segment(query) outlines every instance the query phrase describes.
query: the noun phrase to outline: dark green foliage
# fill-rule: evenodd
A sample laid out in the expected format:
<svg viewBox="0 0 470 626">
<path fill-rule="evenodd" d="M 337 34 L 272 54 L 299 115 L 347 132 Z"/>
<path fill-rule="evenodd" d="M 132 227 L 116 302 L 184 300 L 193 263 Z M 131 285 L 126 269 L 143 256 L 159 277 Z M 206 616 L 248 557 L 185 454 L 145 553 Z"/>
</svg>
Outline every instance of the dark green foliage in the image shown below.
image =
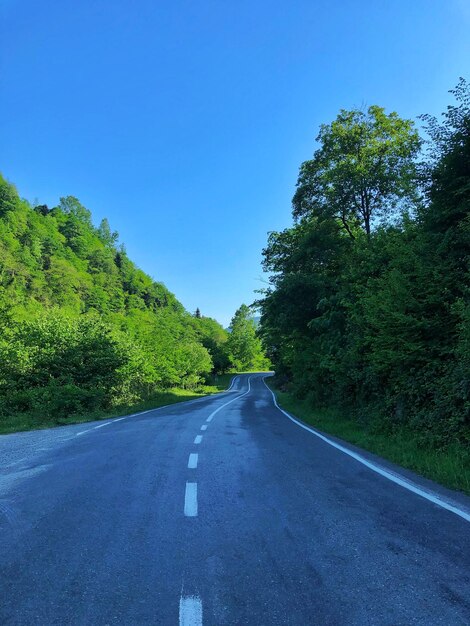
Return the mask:
<svg viewBox="0 0 470 626">
<path fill-rule="evenodd" d="M 322 147 L 315 152 L 313 159 L 302 164 L 293 201 L 293 212 L 295 219 L 313 215 L 320 221 L 334 219 L 351 238 L 356 238 L 358 229 L 363 229 L 369 238 L 373 225 L 390 218 L 397 209 L 402 208 L 415 198 L 417 171 L 413 159 L 421 143 L 412 121 L 400 119 L 396 113 L 386 115 L 384 109 L 377 106 L 370 106 L 366 112 L 360 110 L 342 111 L 330 125 L 322 125 L 317 140 Z"/>
<path fill-rule="evenodd" d="M 460 489 L 470 493 L 470 448 L 457 444 L 444 447 L 424 446 L 419 433 L 405 426 L 396 428 L 393 436 L 385 430 L 378 428 L 376 423 L 367 424 L 351 417 L 348 413 L 334 408 L 316 408 L 306 400 L 302 400 L 289 393 L 275 388 L 277 399 L 283 408 L 320 430 L 341 438 L 402 466 L 413 470 L 450 488 Z M 268 378 L 268 385 L 273 386 L 273 380 Z"/>
<path fill-rule="evenodd" d="M 272 285 L 261 300 L 261 334 L 280 381 L 316 407 L 340 408 L 362 423 L 389 433 L 409 428 L 416 432 L 424 445 L 445 447 L 470 443 L 470 273 L 470 95 L 465 81 L 454 91 L 459 104 L 449 108 L 442 124 L 426 117 L 432 141 L 431 158 L 420 169 L 414 163 L 419 142 L 411 123 L 386 115 L 377 106 L 369 109 L 368 116 L 379 114 L 393 140 L 388 141 L 361 130 L 365 119 L 356 112 L 343 112 L 331 126 L 323 126 L 314 160 L 302 166 L 294 202 L 295 225 L 282 233 L 271 233 L 264 255 L 265 268 L 272 272 Z M 392 166 L 381 172 L 376 166 L 385 141 Z M 362 210 L 369 189 L 373 189 L 374 206 L 369 224 Z M 359 135 L 362 143 L 356 159 L 351 151 Z M 418 170 L 428 177 L 418 179 Z"/>
<path fill-rule="evenodd" d="M 18 196 L 15 188 L 0 176 L 0 416 L 20 411 L 43 416 L 50 424 L 50 418 L 103 409 L 147 399 L 158 390 L 172 387 L 195 388 L 212 373 L 226 371 L 230 366 L 223 348 L 227 333 L 213 320 L 193 318 L 161 283 L 155 282 L 130 261 L 123 246 L 117 246 L 117 233 L 111 231 L 106 219 L 96 229 L 93 225 L 90 212 L 74 197 L 62 198 L 58 206 L 51 209 L 44 205 L 33 208 Z"/>
</svg>

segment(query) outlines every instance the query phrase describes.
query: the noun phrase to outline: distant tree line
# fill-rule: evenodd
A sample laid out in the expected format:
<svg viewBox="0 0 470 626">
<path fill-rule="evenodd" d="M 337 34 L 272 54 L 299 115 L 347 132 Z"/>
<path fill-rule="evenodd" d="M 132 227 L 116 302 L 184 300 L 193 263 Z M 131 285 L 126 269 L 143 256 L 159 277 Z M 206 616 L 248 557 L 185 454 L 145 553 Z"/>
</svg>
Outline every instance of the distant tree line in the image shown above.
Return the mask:
<svg viewBox="0 0 470 626">
<path fill-rule="evenodd" d="M 427 139 L 420 138 L 415 124 L 374 105 L 365 110 L 341 111 L 332 123 L 321 126 L 313 158 L 301 164 L 293 205 L 293 226 L 281 232 L 271 232 L 264 254 L 264 268 L 271 273 L 271 285 L 260 297 L 262 339 L 276 371 L 278 383 L 318 407 L 335 407 L 350 414 L 360 423 L 389 432 L 406 427 L 419 433 L 426 445 L 470 444 L 470 90 L 463 78 L 452 92 L 456 103 L 448 107 L 441 120 L 422 115 Z"/>
<path fill-rule="evenodd" d="M 57 206 L 50 209 L 45 205 L 33 206 L 19 197 L 13 186 L 0 176 L 0 416 L 19 412 L 47 417 L 64 417 L 92 410 L 100 410 L 149 398 L 156 391 L 175 387 L 194 388 L 210 380 L 211 375 L 257 365 L 259 339 L 251 347 L 254 351 L 250 357 L 241 357 L 234 338 L 213 319 L 188 313 L 162 283 L 156 282 L 134 265 L 106 219 L 97 227 L 93 226 L 91 214 L 75 197 L 62 198 Z M 246 334 L 252 342 L 252 333 L 249 327 Z"/>
</svg>

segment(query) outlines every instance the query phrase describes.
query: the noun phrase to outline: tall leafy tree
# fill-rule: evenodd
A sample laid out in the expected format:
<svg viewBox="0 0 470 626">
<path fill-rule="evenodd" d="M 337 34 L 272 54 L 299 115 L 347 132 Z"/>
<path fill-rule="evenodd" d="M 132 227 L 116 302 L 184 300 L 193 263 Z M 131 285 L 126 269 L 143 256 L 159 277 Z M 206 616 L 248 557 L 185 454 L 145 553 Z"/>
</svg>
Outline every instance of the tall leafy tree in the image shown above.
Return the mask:
<svg viewBox="0 0 470 626">
<path fill-rule="evenodd" d="M 100 223 L 98 230 L 98 236 L 104 245 L 113 248 L 115 245 L 119 237 L 117 231 L 112 231 L 109 222 L 107 218 L 103 218 Z"/>
<path fill-rule="evenodd" d="M 301 165 L 296 192 L 293 199 L 294 218 L 314 216 L 321 221 L 333 218 L 354 239 L 359 229 L 363 229 L 369 238 L 373 225 L 394 215 L 397 210 L 405 208 L 408 202 L 415 199 L 417 173 L 415 161 L 420 145 L 420 139 L 412 121 L 403 119 L 393 112 L 387 115 L 384 109 L 378 106 L 371 106 L 366 110 L 342 110 L 331 124 L 323 124 L 317 137 L 320 147 L 316 150 L 312 159 L 305 162 Z"/>
<path fill-rule="evenodd" d="M 264 353 L 260 339 L 256 336 L 256 326 L 249 308 L 246 304 L 242 304 L 233 317 L 230 326 L 230 332 L 228 340 L 228 348 L 230 356 L 235 368 L 239 371 L 250 370 L 248 369 L 267 367 L 268 363 Z"/>
<path fill-rule="evenodd" d="M 216 320 L 208 317 L 195 315 L 195 327 L 203 346 L 207 349 L 212 358 L 214 374 L 225 373 L 231 368 L 232 362 L 229 354 L 228 341 L 229 334 Z"/>
<path fill-rule="evenodd" d="M 462 79 L 453 93 L 457 103 L 449 106 L 441 122 L 424 115 L 431 139 L 423 164 L 416 165 L 420 142 L 412 123 L 372 106 L 367 112 L 342 111 L 334 123 L 320 128 L 320 146 L 312 160 L 302 165 L 293 204 L 295 225 L 280 233 L 271 233 L 264 254 L 264 266 L 271 274 L 270 285 L 261 298 L 261 335 L 280 381 L 316 406 L 339 407 L 361 422 L 391 432 L 404 426 L 419 433 L 422 442 L 436 447 L 470 442 L 470 372 L 468 359 L 470 303 L 470 88 Z"/>
</svg>

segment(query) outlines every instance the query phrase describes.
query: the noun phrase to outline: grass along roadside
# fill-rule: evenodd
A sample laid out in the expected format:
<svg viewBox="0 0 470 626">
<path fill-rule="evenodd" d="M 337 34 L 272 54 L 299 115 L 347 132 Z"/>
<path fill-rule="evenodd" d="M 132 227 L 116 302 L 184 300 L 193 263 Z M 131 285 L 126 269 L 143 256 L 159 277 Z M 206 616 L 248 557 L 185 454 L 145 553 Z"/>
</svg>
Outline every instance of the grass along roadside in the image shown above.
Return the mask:
<svg viewBox="0 0 470 626">
<path fill-rule="evenodd" d="M 272 380 L 267 379 L 266 382 L 275 394 L 279 405 L 294 416 L 325 433 L 333 435 L 433 480 L 449 488 L 460 490 L 470 495 L 470 451 L 462 446 L 456 446 L 443 450 L 438 450 L 423 446 L 415 432 L 403 429 L 391 434 L 369 430 L 356 422 L 333 410 L 315 409 L 287 392 L 281 391 L 274 386 Z"/>
<path fill-rule="evenodd" d="M 85 414 L 70 415 L 66 418 L 56 418 L 23 413 L 0 417 L 0 434 L 6 434 L 16 432 L 55 427 L 55 426 L 76 424 L 103 419 L 113 418 L 190 400 L 222 392 L 228 388 L 232 379 L 237 373 L 218 375 L 211 385 L 203 385 L 194 390 L 175 388 L 155 393 L 147 399 L 133 404 L 116 406 L 106 411 L 91 411 Z"/>
</svg>

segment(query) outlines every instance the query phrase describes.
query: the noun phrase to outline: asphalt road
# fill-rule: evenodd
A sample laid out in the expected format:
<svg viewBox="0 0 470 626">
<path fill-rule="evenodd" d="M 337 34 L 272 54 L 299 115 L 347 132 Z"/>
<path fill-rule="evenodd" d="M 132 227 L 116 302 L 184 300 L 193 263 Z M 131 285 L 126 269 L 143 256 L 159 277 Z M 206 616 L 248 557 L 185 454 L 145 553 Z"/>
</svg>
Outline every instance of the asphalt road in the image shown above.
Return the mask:
<svg viewBox="0 0 470 626">
<path fill-rule="evenodd" d="M 295 423 L 277 409 L 261 375 L 241 376 L 225 394 L 124 418 L 0 437 L 0 624 L 43 625 L 226 625 L 394 625 L 453 626 L 470 624 L 470 500 L 403 472 L 404 485 L 389 464 L 365 455 L 358 460 L 351 445 L 340 450 Z"/>
</svg>

